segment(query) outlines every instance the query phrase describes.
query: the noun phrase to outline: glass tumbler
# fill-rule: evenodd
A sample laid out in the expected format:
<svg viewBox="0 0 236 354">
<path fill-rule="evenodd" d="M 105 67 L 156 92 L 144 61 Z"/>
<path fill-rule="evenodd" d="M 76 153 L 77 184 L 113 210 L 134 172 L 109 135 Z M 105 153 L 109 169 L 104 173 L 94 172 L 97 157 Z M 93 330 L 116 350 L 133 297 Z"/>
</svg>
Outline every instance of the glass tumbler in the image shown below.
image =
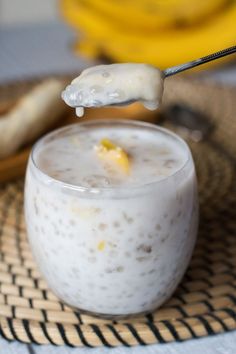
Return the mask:
<svg viewBox="0 0 236 354">
<path fill-rule="evenodd" d="M 131 315 L 150 312 L 164 303 L 172 294 L 181 280 L 189 263 L 195 243 L 198 225 L 198 209 L 197 186 L 194 163 L 188 146 L 182 139 L 165 129 L 144 122 L 101 120 L 64 127 L 45 136 L 38 141 L 33 148 L 29 159 L 25 187 L 25 215 L 28 237 L 35 260 L 50 289 L 63 301 L 71 306 L 95 315 L 111 317 Z M 48 175 L 40 169 L 37 159 L 37 152 L 59 136 L 68 136 L 73 133 L 91 130 L 98 126 L 108 127 L 114 123 L 121 126 L 161 133 L 165 139 L 171 139 L 185 152 L 186 158 L 182 167 L 170 176 L 157 181 L 131 188 L 125 186 L 96 189 L 65 183 Z"/>
</svg>

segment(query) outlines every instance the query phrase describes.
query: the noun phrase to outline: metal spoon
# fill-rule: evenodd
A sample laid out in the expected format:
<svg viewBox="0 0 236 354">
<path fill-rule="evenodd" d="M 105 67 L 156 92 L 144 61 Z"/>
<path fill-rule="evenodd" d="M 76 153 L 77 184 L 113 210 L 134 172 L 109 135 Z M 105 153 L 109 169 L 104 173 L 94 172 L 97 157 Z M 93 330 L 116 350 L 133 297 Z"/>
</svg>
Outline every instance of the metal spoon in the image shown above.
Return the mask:
<svg viewBox="0 0 236 354">
<path fill-rule="evenodd" d="M 206 63 L 223 57 L 231 54 L 236 53 L 236 46 L 232 46 L 232 47 L 227 48 L 217 52 L 189 62 L 165 69 L 163 72 L 163 74 L 165 78 L 179 73 L 181 72 L 195 67 Z"/>
</svg>

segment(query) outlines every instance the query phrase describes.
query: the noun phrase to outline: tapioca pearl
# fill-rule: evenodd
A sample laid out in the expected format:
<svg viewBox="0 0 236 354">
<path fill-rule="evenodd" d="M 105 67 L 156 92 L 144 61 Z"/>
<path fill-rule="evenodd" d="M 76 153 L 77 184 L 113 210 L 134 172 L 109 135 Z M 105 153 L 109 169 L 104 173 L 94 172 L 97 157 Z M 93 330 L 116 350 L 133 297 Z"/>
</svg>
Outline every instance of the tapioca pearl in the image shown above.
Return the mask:
<svg viewBox="0 0 236 354">
<path fill-rule="evenodd" d="M 143 277 L 147 275 L 147 272 L 142 272 L 138 274 L 140 275 L 138 276 Z"/>
<path fill-rule="evenodd" d="M 112 92 L 107 92 L 107 96 L 110 98 L 114 99 L 115 100 L 125 100 L 125 96 L 124 91 L 118 89 Z"/>
<path fill-rule="evenodd" d="M 109 241 L 106 243 L 112 248 L 117 248 L 117 244 L 115 242 Z"/>
<path fill-rule="evenodd" d="M 69 239 L 73 239 L 77 236 L 73 233 L 71 232 L 67 234 L 67 236 Z"/>
<path fill-rule="evenodd" d="M 111 250 L 110 252 L 109 250 L 108 256 L 112 258 L 117 257 L 118 256 L 118 252 L 117 252 L 113 250 Z"/>
<path fill-rule="evenodd" d="M 64 181 L 67 183 L 73 183 L 71 184 L 75 183 L 76 185 L 78 178 L 78 176 L 73 174 L 67 174 L 65 179 L 64 177 Z"/>
<path fill-rule="evenodd" d="M 145 237 L 143 232 L 139 232 L 138 235 L 139 238 L 143 239 Z"/>
<path fill-rule="evenodd" d="M 66 168 L 61 171 L 62 172 L 68 172 L 72 171 L 72 168 Z"/>
<path fill-rule="evenodd" d="M 98 141 L 96 138 L 91 137 L 89 141 L 92 145 L 93 143 L 93 147 L 95 145 L 97 145 Z"/>
<path fill-rule="evenodd" d="M 110 180 L 106 177 L 102 175 L 91 175 L 93 176 L 88 176 L 83 178 L 82 182 L 85 186 L 93 188 L 104 187 L 111 185 L 110 184 Z"/>
<path fill-rule="evenodd" d="M 144 256 L 140 257 L 137 257 L 135 258 L 137 262 L 146 262 L 144 261 L 149 260 L 149 257 L 145 256 Z"/>
<path fill-rule="evenodd" d="M 127 251 L 124 253 L 125 257 L 130 258 L 131 258 L 131 253 Z"/>
<path fill-rule="evenodd" d="M 59 234 L 62 238 L 65 237 L 66 237 L 64 233 L 61 233 L 57 227 L 53 227 L 53 231 L 55 235 L 59 236 Z"/>
<path fill-rule="evenodd" d="M 156 295 L 154 299 L 150 300 L 150 305 L 155 305 L 157 303 L 159 296 L 160 295 Z"/>
<path fill-rule="evenodd" d="M 128 149 L 130 150 L 128 151 L 133 151 L 134 149 L 135 153 L 131 155 L 133 156 L 131 157 L 135 157 L 136 153 L 135 155 L 137 148 L 137 146 L 135 145 L 129 145 Z"/>
<path fill-rule="evenodd" d="M 173 168 L 178 162 L 178 160 L 174 159 L 167 159 L 163 161 L 163 166 L 167 168 Z"/>
<path fill-rule="evenodd" d="M 62 225 L 63 223 L 62 219 L 60 217 L 58 220 L 58 224 Z M 60 225 L 60 227 L 61 227 L 61 226 Z"/>
<path fill-rule="evenodd" d="M 113 267 L 107 267 L 105 268 L 105 272 L 109 274 L 114 273 L 120 273 L 124 271 L 124 267 L 122 266 L 117 266 Z"/>
<path fill-rule="evenodd" d="M 160 224 L 158 224 L 160 223 L 156 224 L 155 229 L 158 231 L 160 231 L 162 228 Z"/>
<path fill-rule="evenodd" d="M 34 210 L 36 215 L 39 215 L 39 208 L 37 202 L 37 197 L 34 197 L 33 202 Z"/>
<path fill-rule="evenodd" d="M 60 250 L 56 248 L 52 248 L 54 249 L 51 249 L 51 253 L 55 255 L 58 255 L 59 251 Z"/>
<path fill-rule="evenodd" d="M 162 293 L 161 297 L 163 298 L 167 297 L 168 294 L 166 290 L 163 292 Z"/>
<path fill-rule="evenodd" d="M 73 266 L 69 268 L 69 271 L 71 275 L 74 275 L 79 276 L 81 272 L 79 268 L 75 266 Z"/>
<path fill-rule="evenodd" d="M 50 172 L 50 176 L 55 179 L 59 179 L 63 176 L 62 173 L 56 172 Z"/>
<path fill-rule="evenodd" d="M 134 222 L 134 219 L 125 212 L 122 213 L 123 217 L 128 224 L 129 222 L 129 224 Z"/>
<path fill-rule="evenodd" d="M 171 154 L 171 150 L 166 146 L 162 146 L 164 147 L 160 147 L 158 150 L 158 155 L 162 155 L 162 156 Z"/>
<path fill-rule="evenodd" d="M 76 221 L 74 219 L 70 219 L 69 221 L 69 225 L 74 226 L 76 225 Z"/>
<path fill-rule="evenodd" d="M 134 292 L 138 292 L 143 288 L 139 286 L 141 285 L 137 285 L 133 286 L 133 288 Z"/>
<path fill-rule="evenodd" d="M 142 162 L 147 163 L 149 163 L 153 161 L 149 158 L 144 158 L 143 157 Z"/>
<path fill-rule="evenodd" d="M 108 173 L 112 175 L 113 174 L 114 176 L 117 172 L 113 167 L 113 166 L 106 164 L 104 164 L 104 168 Z"/>
<path fill-rule="evenodd" d="M 116 221 L 115 222 L 114 220 L 113 225 L 115 228 L 120 228 L 121 226 L 120 222 Z"/>
<path fill-rule="evenodd" d="M 104 92 L 104 88 L 102 86 L 98 85 L 95 85 L 91 86 L 89 90 L 91 95 L 99 93 Z"/>
<path fill-rule="evenodd" d="M 140 306 L 143 308 L 148 307 L 146 306 L 150 303 L 146 302 L 143 302 Z"/>
<path fill-rule="evenodd" d="M 176 216 L 176 218 L 181 218 L 182 214 L 182 210 L 179 210 Z"/>
<path fill-rule="evenodd" d="M 98 226 L 98 229 L 101 231 L 105 231 L 103 230 L 107 229 L 108 225 L 104 223 L 100 223 Z"/>
<path fill-rule="evenodd" d="M 83 102 L 84 96 L 83 91 L 81 90 L 78 91 L 78 89 L 76 86 L 72 85 L 71 85 L 67 88 L 68 92 L 68 93 L 65 97 L 64 90 L 62 94 L 63 99 L 65 99 L 68 105 L 72 106 L 78 106 Z"/>
<path fill-rule="evenodd" d="M 179 193 L 181 192 L 177 192 L 176 194 L 176 198 L 177 202 L 181 205 L 183 204 L 183 199 L 181 194 Z"/>
<path fill-rule="evenodd" d="M 117 272 L 120 273 L 124 272 L 124 267 L 122 266 L 118 266 L 117 268 Z"/>
<path fill-rule="evenodd" d="M 107 286 L 103 286 L 103 285 L 99 287 L 99 289 L 105 291 L 103 290 L 108 290 L 108 287 Z"/>
<path fill-rule="evenodd" d="M 62 287 L 63 286 L 66 288 L 70 288 L 70 283 L 65 281 L 63 281 L 62 283 Z"/>
<path fill-rule="evenodd" d="M 152 251 L 152 246 L 148 244 L 141 244 L 137 246 L 136 250 L 139 251 L 143 252 L 144 253 L 151 253 Z"/>
<path fill-rule="evenodd" d="M 140 138 L 138 135 L 134 134 L 133 134 L 129 137 L 134 140 L 139 140 Z"/>
<path fill-rule="evenodd" d="M 164 243 L 166 240 L 167 242 L 167 240 L 170 236 L 169 232 L 168 234 L 165 234 L 165 235 L 161 237 L 161 243 Z"/>
<path fill-rule="evenodd" d="M 156 273 L 158 271 L 156 269 L 152 269 L 148 271 L 149 276 L 150 275 Z"/>
<path fill-rule="evenodd" d="M 111 74 L 107 71 L 104 71 L 101 73 L 102 77 L 106 78 L 110 77 Z"/>
</svg>

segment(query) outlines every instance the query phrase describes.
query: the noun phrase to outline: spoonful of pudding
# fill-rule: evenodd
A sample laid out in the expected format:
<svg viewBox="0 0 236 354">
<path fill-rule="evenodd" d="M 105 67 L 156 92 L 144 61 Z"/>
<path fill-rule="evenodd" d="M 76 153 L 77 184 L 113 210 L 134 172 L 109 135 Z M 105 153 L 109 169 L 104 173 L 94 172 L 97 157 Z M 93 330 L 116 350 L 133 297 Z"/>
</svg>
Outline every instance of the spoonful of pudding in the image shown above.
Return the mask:
<svg viewBox="0 0 236 354">
<path fill-rule="evenodd" d="M 155 110 L 160 105 L 163 93 L 165 78 L 208 62 L 236 52 L 236 45 L 218 52 L 184 64 L 169 68 L 163 71 L 151 65 L 145 64 L 128 63 L 120 64 L 99 65 L 86 69 L 68 85 L 62 93 L 62 98 L 66 104 L 76 109 L 76 115 L 80 117 L 84 115 L 84 107 L 120 106 L 128 105 L 137 101 L 141 103 L 149 110 Z"/>
</svg>

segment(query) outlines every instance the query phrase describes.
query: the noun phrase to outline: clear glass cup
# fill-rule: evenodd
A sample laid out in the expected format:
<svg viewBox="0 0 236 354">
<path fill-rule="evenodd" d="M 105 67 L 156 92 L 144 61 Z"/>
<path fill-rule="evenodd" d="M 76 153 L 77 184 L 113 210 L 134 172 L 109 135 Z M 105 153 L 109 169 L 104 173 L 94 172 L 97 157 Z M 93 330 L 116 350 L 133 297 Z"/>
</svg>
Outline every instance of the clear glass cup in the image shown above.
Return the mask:
<svg viewBox="0 0 236 354">
<path fill-rule="evenodd" d="M 102 120 L 100 121 L 91 121 L 61 128 L 41 138 L 34 146 L 28 162 L 25 190 L 25 214 L 28 236 L 34 257 L 43 276 L 54 293 L 64 302 L 76 308 L 96 315 L 112 317 L 146 313 L 157 308 L 170 297 L 183 277 L 190 260 L 195 243 L 198 225 L 198 202 L 195 169 L 190 150 L 185 142 L 177 136 L 167 130 L 148 123 L 120 120 Z M 136 187 L 96 188 L 86 188 L 65 183 L 46 175 L 37 165 L 37 150 L 59 136 L 66 136 L 82 130 L 86 127 L 85 132 L 99 125 L 104 127 L 117 124 L 160 132 L 169 139 L 174 139 L 186 152 L 187 157 L 183 166 L 174 174 L 157 181 Z M 96 252 L 96 244 L 101 234 L 109 245 L 108 249 L 101 253 Z M 103 227 L 110 230 L 109 236 L 105 236 Z"/>
</svg>

